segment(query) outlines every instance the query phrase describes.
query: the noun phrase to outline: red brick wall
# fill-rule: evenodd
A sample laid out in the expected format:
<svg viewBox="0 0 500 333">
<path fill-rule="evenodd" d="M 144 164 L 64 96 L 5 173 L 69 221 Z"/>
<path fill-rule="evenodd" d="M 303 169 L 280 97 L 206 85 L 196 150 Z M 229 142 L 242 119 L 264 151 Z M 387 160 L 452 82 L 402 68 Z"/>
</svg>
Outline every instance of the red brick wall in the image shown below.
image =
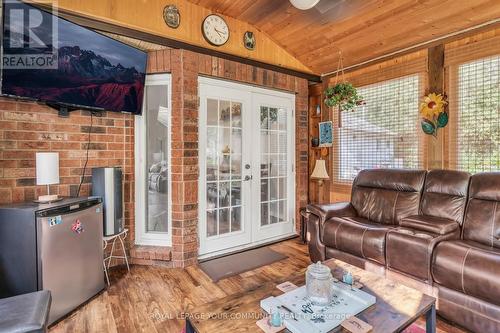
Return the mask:
<svg viewBox="0 0 500 333">
<path fill-rule="evenodd" d="M 58 117 L 57 111 L 43 105 L 32 102 L 18 101 L 14 99 L 0 98 L 0 203 L 30 201 L 47 192 L 46 186 L 36 186 L 35 152 L 51 151 L 59 152 L 60 164 L 60 185 L 51 185 L 50 192 L 65 196 L 72 196 L 76 194 L 85 161 L 90 119 L 89 113 L 84 111 L 73 111 L 68 118 Z M 124 173 L 124 187 L 125 223 L 127 227 L 133 226 L 134 212 L 133 186 L 134 160 L 133 156 L 134 146 L 134 124 L 132 116 L 119 113 L 107 112 L 99 116 L 94 116 L 88 164 L 80 195 L 84 196 L 89 194 L 91 169 L 98 166 L 121 167 Z"/>
<path fill-rule="evenodd" d="M 183 50 L 165 50 L 150 53 L 147 73 L 171 72 L 172 76 L 172 126 L 174 130 L 172 134 L 172 266 L 179 267 L 195 263 L 197 258 L 198 240 L 198 75 L 218 77 L 296 93 L 296 183 L 297 231 L 299 227 L 298 209 L 307 203 L 308 165 L 307 121 L 308 85 L 306 80 L 244 64 Z M 68 118 L 57 117 L 57 112 L 45 106 L 29 102 L 22 102 L 9 99 L 0 99 L 0 202 L 7 203 L 32 199 L 45 192 L 45 187 L 34 186 L 35 172 L 34 157 L 36 151 L 60 151 L 60 164 L 61 185 L 51 186 L 51 191 L 67 196 L 75 193 L 84 163 L 87 134 L 90 118 L 87 112 L 76 111 Z M 125 173 L 124 192 L 126 224 L 130 231 L 130 240 L 133 245 L 134 237 L 134 131 L 133 116 L 108 112 L 102 117 L 94 117 L 94 129 L 92 134 L 87 175 L 94 166 L 118 166 L 123 168 Z M 90 177 L 86 177 L 81 194 L 88 195 Z"/>
<path fill-rule="evenodd" d="M 198 75 L 210 76 L 292 92 L 296 94 L 296 206 L 296 228 L 299 233 L 300 229 L 298 210 L 307 203 L 308 173 L 308 119 L 307 115 L 308 99 L 308 84 L 307 80 L 268 70 L 236 62 L 183 50 L 162 50 L 150 54 L 148 72 L 152 73 L 171 72 L 173 85 L 172 90 L 172 127 L 176 129 L 172 134 L 172 212 L 173 216 L 172 231 L 172 254 L 173 266 L 179 267 L 195 263 L 197 259 L 198 241 L 198 84 Z"/>
</svg>

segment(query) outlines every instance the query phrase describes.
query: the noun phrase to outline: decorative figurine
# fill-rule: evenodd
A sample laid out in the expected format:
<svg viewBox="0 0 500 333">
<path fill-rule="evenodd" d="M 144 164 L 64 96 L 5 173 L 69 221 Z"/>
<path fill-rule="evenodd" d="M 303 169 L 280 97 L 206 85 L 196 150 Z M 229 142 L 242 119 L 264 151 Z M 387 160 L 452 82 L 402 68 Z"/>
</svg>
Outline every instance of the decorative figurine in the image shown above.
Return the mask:
<svg viewBox="0 0 500 333">
<path fill-rule="evenodd" d="M 246 31 L 244 34 L 243 38 L 244 46 L 249 50 L 254 50 L 255 48 L 256 41 L 254 33 L 250 31 Z"/>
<path fill-rule="evenodd" d="M 180 14 L 178 9 L 175 5 L 171 4 L 172 5 L 167 5 L 164 9 L 163 13 L 163 17 L 166 24 L 171 28 L 178 28 L 180 24 Z"/>
</svg>

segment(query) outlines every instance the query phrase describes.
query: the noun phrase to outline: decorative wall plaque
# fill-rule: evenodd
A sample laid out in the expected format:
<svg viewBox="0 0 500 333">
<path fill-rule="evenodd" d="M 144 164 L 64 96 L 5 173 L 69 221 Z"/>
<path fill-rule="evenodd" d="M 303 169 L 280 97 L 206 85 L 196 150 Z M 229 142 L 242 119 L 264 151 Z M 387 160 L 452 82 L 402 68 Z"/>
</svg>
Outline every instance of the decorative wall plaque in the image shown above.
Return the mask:
<svg viewBox="0 0 500 333">
<path fill-rule="evenodd" d="M 250 50 L 254 50 L 256 42 L 254 33 L 250 31 L 247 31 L 244 33 L 243 40 L 245 48 L 249 49 Z"/>
<path fill-rule="evenodd" d="M 171 4 L 172 5 L 167 5 L 164 9 L 163 13 L 163 17 L 166 24 L 171 28 L 178 28 L 180 24 L 180 14 L 178 9 L 175 5 Z"/>
</svg>

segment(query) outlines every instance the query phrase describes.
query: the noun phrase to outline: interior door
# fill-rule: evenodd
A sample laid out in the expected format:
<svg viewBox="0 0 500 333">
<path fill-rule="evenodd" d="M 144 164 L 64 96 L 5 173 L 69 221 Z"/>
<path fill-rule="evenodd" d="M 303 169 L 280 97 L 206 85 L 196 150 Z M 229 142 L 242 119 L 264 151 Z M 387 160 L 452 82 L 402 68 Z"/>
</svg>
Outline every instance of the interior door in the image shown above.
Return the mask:
<svg viewBox="0 0 500 333">
<path fill-rule="evenodd" d="M 251 242 L 250 206 L 251 184 L 249 139 L 251 98 L 248 92 L 217 85 L 201 83 L 199 88 L 200 102 L 199 128 L 200 174 L 199 188 L 200 250 L 200 255 L 222 251 L 226 249 L 242 246 Z"/>
<path fill-rule="evenodd" d="M 255 211 L 253 242 L 260 242 L 264 240 L 292 234 L 294 230 L 295 190 L 295 172 L 294 168 L 295 154 L 295 144 L 292 99 L 268 94 L 253 94 L 253 113 L 257 116 L 254 133 L 259 142 L 254 143 L 252 151 L 252 160 L 256 162 L 258 171 L 253 173 L 254 203 Z"/>
</svg>

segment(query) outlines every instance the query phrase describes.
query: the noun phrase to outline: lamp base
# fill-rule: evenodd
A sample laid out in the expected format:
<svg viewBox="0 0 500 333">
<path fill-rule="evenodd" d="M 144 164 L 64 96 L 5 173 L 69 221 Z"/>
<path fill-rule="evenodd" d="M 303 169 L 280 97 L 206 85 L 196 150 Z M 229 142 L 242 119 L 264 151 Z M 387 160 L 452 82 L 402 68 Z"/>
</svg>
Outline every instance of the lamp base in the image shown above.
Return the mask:
<svg viewBox="0 0 500 333">
<path fill-rule="evenodd" d="M 35 203 L 50 203 L 60 201 L 64 198 L 57 196 L 59 195 L 41 195 L 43 196 L 39 196 L 37 200 L 34 200 Z"/>
</svg>

